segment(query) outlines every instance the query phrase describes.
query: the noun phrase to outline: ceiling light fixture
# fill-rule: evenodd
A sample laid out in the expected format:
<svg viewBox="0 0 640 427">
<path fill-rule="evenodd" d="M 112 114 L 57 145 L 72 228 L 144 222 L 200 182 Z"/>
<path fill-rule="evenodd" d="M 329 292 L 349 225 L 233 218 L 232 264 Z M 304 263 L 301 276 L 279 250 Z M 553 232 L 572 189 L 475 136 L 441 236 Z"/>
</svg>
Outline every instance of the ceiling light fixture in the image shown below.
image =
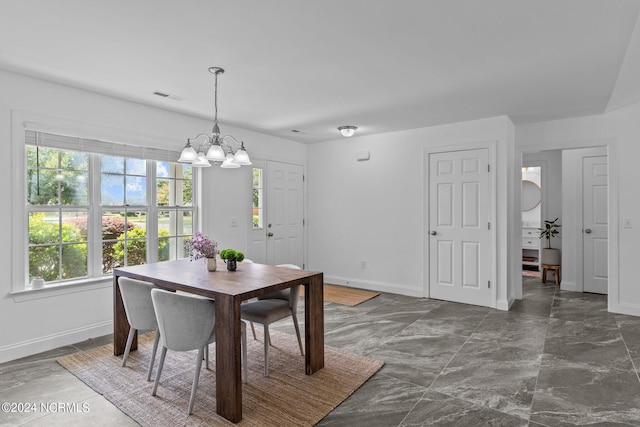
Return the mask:
<svg viewBox="0 0 640 427">
<path fill-rule="evenodd" d="M 218 121 L 218 98 L 217 93 L 218 79 L 218 75 L 224 73 L 224 69 L 217 67 L 209 67 L 209 72 L 213 74 L 215 78 L 214 104 L 215 110 L 214 123 L 211 136 L 203 133 L 188 139 L 178 161 L 179 162 L 191 163 L 192 167 L 207 167 L 212 165 L 208 161 L 212 161 L 216 164 L 220 163 L 221 168 L 237 168 L 244 165 L 252 165 L 243 141 L 239 141 L 231 135 L 221 136 Z M 204 141 L 195 149 L 191 143 L 201 137 L 205 137 Z M 229 142 L 230 140 L 239 145 L 238 149 L 234 151 Z"/>
<path fill-rule="evenodd" d="M 357 129 L 357 126 L 354 126 L 348 125 L 346 126 L 342 126 L 338 127 L 338 129 L 344 137 L 349 137 L 353 136 L 353 135 Z"/>
</svg>

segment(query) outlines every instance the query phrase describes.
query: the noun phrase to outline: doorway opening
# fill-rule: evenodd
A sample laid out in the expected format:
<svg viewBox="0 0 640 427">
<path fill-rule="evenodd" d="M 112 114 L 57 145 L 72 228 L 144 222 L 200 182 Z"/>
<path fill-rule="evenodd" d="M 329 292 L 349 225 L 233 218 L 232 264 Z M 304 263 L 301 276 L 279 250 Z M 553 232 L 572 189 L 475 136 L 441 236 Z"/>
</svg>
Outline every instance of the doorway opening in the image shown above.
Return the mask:
<svg viewBox="0 0 640 427">
<path fill-rule="evenodd" d="M 527 239 L 533 228 L 538 229 L 537 214 L 543 226 L 545 220 L 552 221 L 557 218 L 560 225 L 560 236 L 551 240 L 551 247 L 560 249 L 559 270 L 553 272 L 559 275 L 559 285 L 562 290 L 606 294 L 610 294 L 610 251 L 613 246 L 609 239 L 610 219 L 614 215 L 615 205 L 612 200 L 610 185 L 616 182 L 609 177 L 610 146 L 596 146 L 584 148 L 568 148 L 522 153 L 522 172 L 523 186 L 521 191 L 522 209 L 522 244 L 523 258 L 521 280 L 531 281 L 529 270 L 535 270 L 534 264 L 538 264 L 538 271 L 542 272 L 540 261 L 534 261 L 537 246 L 540 252 L 546 245 L 546 241 Z M 527 210 L 530 196 L 536 192 L 532 184 L 526 184 L 530 190 L 525 190 L 525 181 L 535 181 L 535 168 L 540 165 L 540 185 L 541 195 L 538 214 L 534 210 Z M 547 284 L 556 280 L 553 274 L 548 270 Z"/>
<path fill-rule="evenodd" d="M 540 277 L 541 271 L 541 242 L 539 238 L 539 229 L 542 224 L 542 166 L 531 166 L 527 165 L 522 167 L 521 200 L 521 205 L 522 219 L 521 223 L 522 229 L 522 274 L 526 277 Z"/>
</svg>

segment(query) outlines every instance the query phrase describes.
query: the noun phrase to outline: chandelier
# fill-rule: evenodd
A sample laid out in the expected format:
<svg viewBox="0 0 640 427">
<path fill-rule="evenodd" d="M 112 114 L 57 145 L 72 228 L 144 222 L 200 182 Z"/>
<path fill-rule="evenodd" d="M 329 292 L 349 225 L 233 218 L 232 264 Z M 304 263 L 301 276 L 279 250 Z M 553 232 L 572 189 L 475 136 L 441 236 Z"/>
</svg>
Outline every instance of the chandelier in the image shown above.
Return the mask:
<svg viewBox="0 0 640 427">
<path fill-rule="evenodd" d="M 218 75 L 224 73 L 224 69 L 217 67 L 211 67 L 207 70 L 215 76 L 215 92 L 214 104 L 215 110 L 214 123 L 211 136 L 203 133 L 192 138 L 188 138 L 185 146 L 177 162 L 189 163 L 194 167 L 211 167 L 211 160 L 215 164 L 219 164 L 223 168 L 238 168 L 244 165 L 252 165 L 243 141 L 239 141 L 231 135 L 221 136 L 218 121 L 218 98 L 217 94 L 218 80 Z M 204 136 L 204 140 L 194 148 L 191 141 L 195 141 Z M 234 143 L 239 146 L 236 151 L 229 143 Z"/>
</svg>

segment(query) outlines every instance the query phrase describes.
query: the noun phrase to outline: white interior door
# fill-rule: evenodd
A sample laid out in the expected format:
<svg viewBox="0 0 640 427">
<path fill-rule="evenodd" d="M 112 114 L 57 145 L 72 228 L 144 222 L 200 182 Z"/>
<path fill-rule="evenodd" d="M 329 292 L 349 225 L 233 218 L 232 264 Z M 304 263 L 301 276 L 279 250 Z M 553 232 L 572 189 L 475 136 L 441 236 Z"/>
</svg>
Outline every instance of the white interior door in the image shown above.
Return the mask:
<svg viewBox="0 0 640 427">
<path fill-rule="evenodd" d="M 429 154 L 429 289 L 431 298 L 484 306 L 492 306 L 490 282 L 491 276 L 491 261 L 494 250 L 490 232 L 490 198 L 488 149 L 471 150 L 436 153 Z"/>
<path fill-rule="evenodd" d="M 588 292 L 604 294 L 608 293 L 608 204 L 608 185 L 607 156 L 583 157 L 583 160 L 583 270 L 584 292 Z"/>
<path fill-rule="evenodd" d="M 303 267 L 304 257 L 303 209 L 304 205 L 303 190 L 303 166 L 268 161 L 266 171 L 266 235 L 267 263 L 272 265 L 288 263 Z"/>
</svg>

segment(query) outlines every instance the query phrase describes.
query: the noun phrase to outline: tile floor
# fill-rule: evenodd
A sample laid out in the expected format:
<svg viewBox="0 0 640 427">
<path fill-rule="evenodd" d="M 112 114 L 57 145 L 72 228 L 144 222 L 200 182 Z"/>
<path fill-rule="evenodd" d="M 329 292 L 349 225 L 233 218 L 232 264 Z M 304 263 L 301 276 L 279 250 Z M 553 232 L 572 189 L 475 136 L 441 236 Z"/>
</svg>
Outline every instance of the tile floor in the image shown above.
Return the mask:
<svg viewBox="0 0 640 427">
<path fill-rule="evenodd" d="M 640 425 L 640 318 L 607 313 L 606 296 L 563 292 L 550 283 L 543 285 L 538 278 L 526 278 L 523 298 L 508 312 L 440 301 L 384 294 L 353 308 L 330 303 L 325 304 L 326 344 L 384 360 L 386 365 L 361 388 L 320 422 L 319 426 L 509 426 Z M 57 364 L 56 358 L 109 342 L 108 336 L 0 365 L 0 402 L 87 402 L 89 411 L 71 414 L 60 412 L 21 414 L 0 412 L 0 425 L 56 426 L 61 425 L 127 426 L 137 424 Z M 292 323 L 285 321 L 273 327 L 293 334 Z"/>
</svg>

